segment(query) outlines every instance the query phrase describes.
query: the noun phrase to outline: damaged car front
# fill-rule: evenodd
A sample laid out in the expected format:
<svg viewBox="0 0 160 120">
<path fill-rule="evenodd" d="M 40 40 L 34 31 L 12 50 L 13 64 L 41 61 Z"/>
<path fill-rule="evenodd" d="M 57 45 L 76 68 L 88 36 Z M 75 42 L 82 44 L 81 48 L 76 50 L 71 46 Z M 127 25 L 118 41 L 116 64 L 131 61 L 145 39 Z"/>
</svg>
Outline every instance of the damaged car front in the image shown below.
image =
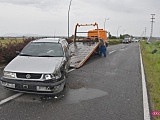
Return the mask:
<svg viewBox="0 0 160 120">
<path fill-rule="evenodd" d="M 58 42 L 54 42 L 39 40 L 41 41 L 37 41 L 29 43 L 20 53 L 17 57 L 12 60 L 4 69 L 4 74 L 1 79 L 1 85 L 10 90 L 28 93 L 49 94 L 56 94 L 62 91 L 64 88 L 66 80 L 66 76 L 68 71 L 69 63 L 69 59 L 67 59 L 62 44 Z"/>
</svg>

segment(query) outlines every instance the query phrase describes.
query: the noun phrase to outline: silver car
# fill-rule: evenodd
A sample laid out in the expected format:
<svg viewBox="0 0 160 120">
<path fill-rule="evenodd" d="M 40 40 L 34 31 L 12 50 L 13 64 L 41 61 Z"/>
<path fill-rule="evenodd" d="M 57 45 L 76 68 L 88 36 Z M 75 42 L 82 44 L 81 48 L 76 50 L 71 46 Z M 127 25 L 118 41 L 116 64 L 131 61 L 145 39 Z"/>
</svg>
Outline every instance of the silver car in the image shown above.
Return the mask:
<svg viewBox="0 0 160 120">
<path fill-rule="evenodd" d="M 130 43 L 131 41 L 132 40 L 128 37 L 127 37 L 123 39 L 122 43 Z"/>
<path fill-rule="evenodd" d="M 56 94 L 62 91 L 64 88 L 66 81 L 66 80 L 68 69 L 70 65 L 70 55 L 68 47 L 68 44 L 66 40 L 62 38 L 43 38 L 45 39 L 41 39 L 30 42 L 29 44 L 25 46 L 18 56 L 13 59 L 4 69 L 4 74 L 1 79 L 1 85 L 8 89 L 16 91 L 31 93 L 50 94 Z"/>
</svg>

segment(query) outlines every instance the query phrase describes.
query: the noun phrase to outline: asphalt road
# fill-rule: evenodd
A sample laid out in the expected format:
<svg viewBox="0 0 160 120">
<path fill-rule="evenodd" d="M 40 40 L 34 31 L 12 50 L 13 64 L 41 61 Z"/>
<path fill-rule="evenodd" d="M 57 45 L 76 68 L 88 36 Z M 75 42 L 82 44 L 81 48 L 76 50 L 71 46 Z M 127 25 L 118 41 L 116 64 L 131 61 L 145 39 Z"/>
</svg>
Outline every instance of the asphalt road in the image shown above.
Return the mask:
<svg viewBox="0 0 160 120">
<path fill-rule="evenodd" d="M 24 94 L 4 104 L 0 105 L 0 120 L 143 120 L 143 115 L 142 86 L 140 62 L 139 53 L 139 43 L 132 43 L 130 44 L 124 44 L 112 46 L 108 47 L 108 55 L 106 58 L 97 56 L 93 56 L 89 59 L 85 65 L 80 68 L 70 72 L 67 81 L 67 85 L 65 90 L 63 94 L 56 96 L 48 96 L 28 94 Z M 17 93 L 7 91 L 0 86 L 0 100 L 3 100 L 8 97 Z"/>
</svg>

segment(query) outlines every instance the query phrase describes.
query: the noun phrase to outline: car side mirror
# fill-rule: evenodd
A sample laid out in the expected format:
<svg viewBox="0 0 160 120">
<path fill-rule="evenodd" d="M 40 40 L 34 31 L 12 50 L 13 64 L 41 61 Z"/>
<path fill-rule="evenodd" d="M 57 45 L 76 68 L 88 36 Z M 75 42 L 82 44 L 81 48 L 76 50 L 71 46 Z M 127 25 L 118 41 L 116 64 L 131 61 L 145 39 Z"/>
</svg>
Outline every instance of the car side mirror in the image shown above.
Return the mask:
<svg viewBox="0 0 160 120">
<path fill-rule="evenodd" d="M 16 54 L 19 55 L 20 53 L 20 51 L 16 51 Z"/>
</svg>

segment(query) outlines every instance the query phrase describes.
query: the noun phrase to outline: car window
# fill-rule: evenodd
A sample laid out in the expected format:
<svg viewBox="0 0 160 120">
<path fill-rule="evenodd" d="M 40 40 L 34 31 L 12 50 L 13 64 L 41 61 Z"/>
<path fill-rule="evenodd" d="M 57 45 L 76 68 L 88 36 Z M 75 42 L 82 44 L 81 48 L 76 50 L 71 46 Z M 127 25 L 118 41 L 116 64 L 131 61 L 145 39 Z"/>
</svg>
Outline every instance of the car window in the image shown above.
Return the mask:
<svg viewBox="0 0 160 120">
<path fill-rule="evenodd" d="M 43 57 L 47 56 L 48 57 L 60 57 L 64 56 L 64 54 L 61 44 L 59 43 L 43 42 L 31 42 L 33 43 L 29 43 L 21 52 L 20 55 L 23 56 L 32 56 Z"/>
</svg>

